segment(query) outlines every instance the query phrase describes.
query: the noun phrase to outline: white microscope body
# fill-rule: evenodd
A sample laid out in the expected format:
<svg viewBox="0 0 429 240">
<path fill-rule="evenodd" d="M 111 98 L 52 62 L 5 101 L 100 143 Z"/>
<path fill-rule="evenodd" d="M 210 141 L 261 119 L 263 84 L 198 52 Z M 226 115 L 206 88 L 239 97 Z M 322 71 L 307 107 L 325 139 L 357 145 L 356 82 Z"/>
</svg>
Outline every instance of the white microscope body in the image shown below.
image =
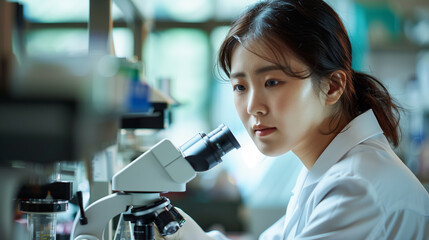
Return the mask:
<svg viewBox="0 0 429 240">
<path fill-rule="evenodd" d="M 89 206 L 84 211 L 87 221 L 82 219 L 81 212 L 76 217 L 70 239 L 79 240 L 85 239 L 92 240 L 101 240 L 106 226 L 113 217 L 128 210 L 127 214 L 139 220 L 143 215 L 154 215 L 154 217 L 168 215 L 167 219 L 170 215 L 176 216 L 176 210 L 170 204 L 168 199 L 160 197 L 161 192 L 182 192 L 186 190 L 186 184 L 196 176 L 196 171 L 206 171 L 221 161 L 221 157 L 234 148 L 240 148 L 239 144 L 226 126 L 222 125 L 207 135 L 201 133 L 189 141 L 178 150 L 169 140 L 164 139 L 136 159 L 112 177 L 112 189 L 114 193 L 100 199 Z M 165 220 L 156 222 L 159 229 L 165 228 L 165 236 L 176 232 L 183 222 L 183 218 L 172 224 Z M 152 239 L 150 232 L 145 234 L 150 237 L 137 238 L 135 235 L 135 239 Z M 140 220 L 136 224 L 142 224 Z M 161 222 L 162 227 L 157 224 Z M 165 214 L 165 210 L 170 213 Z M 146 222 L 145 224 L 152 226 Z"/>
</svg>

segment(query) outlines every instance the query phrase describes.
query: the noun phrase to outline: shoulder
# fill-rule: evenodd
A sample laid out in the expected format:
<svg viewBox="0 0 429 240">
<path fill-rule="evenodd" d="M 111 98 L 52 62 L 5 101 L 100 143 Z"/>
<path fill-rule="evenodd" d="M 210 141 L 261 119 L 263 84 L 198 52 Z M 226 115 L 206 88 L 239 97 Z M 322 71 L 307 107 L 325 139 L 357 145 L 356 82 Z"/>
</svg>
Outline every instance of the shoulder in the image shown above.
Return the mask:
<svg viewBox="0 0 429 240">
<path fill-rule="evenodd" d="M 373 139 L 369 139 L 353 147 L 323 174 L 314 190 L 314 195 L 320 198 L 325 198 L 327 194 L 340 196 L 341 195 L 365 195 L 373 199 L 373 202 L 376 202 L 377 195 L 373 179 L 377 177 L 377 173 L 386 165 L 384 162 L 391 162 L 392 156 L 385 151 L 383 146 L 376 141 L 374 143 Z"/>
<path fill-rule="evenodd" d="M 329 177 L 331 175 L 335 175 L 354 176 L 372 182 L 378 179 L 384 179 L 386 180 L 391 178 L 393 174 L 408 175 L 414 177 L 412 173 L 393 151 L 384 135 L 380 134 L 380 135 L 368 139 L 353 147 L 343 156 L 325 173 L 325 177 Z"/>
<path fill-rule="evenodd" d="M 352 186 L 357 192 L 360 188 L 363 193 L 371 195 L 375 203 L 379 205 L 388 212 L 394 209 L 412 209 L 418 211 L 428 211 L 429 203 L 429 195 L 415 176 L 401 160 L 396 155 L 391 148 L 384 136 L 380 136 L 369 139 L 354 147 L 349 151 L 335 164 L 324 174 L 319 184 L 330 189 L 341 188 Z M 324 191 L 331 191 L 327 189 Z"/>
</svg>

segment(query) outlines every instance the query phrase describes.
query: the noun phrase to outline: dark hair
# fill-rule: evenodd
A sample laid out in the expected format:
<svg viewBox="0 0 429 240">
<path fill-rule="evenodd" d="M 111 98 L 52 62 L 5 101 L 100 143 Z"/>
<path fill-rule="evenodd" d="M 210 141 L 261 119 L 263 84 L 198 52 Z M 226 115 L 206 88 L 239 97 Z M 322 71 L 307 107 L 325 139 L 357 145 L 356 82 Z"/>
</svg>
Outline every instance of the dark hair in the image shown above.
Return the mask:
<svg viewBox="0 0 429 240">
<path fill-rule="evenodd" d="M 365 73 L 357 72 L 352 69 L 352 49 L 348 35 L 337 13 L 327 4 L 321 0 L 276 0 L 274 1 L 263 1 L 254 5 L 232 23 L 231 28 L 219 50 L 219 64 L 228 77 L 230 76 L 231 58 L 235 47 L 239 44 L 261 57 L 275 64 L 282 66 L 287 74 L 304 79 L 312 75 L 314 81 L 318 81 L 315 85 L 320 87 L 321 79 L 328 77 L 334 72 L 338 70 L 344 71 L 346 75 L 346 86 L 339 101 L 341 106 L 332 120 L 340 124 L 341 119 L 351 120 L 363 112 L 369 109 L 373 110 L 386 136 L 394 146 L 398 145 L 400 132 L 399 123 L 400 116 L 399 112 L 400 108 L 391 97 L 387 90 L 379 80 Z M 284 65 L 286 58 L 281 50 L 289 51 L 310 68 L 310 73 L 294 72 L 289 67 Z M 253 43 L 258 43 L 258 48 L 251 48 Z"/>
</svg>

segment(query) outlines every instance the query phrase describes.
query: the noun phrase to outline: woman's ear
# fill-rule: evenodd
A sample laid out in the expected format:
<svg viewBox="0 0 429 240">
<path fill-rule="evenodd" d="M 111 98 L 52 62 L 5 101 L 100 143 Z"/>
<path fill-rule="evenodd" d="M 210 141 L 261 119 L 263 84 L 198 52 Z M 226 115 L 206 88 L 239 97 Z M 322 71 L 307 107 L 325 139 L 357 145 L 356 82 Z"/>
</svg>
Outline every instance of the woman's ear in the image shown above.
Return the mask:
<svg viewBox="0 0 429 240">
<path fill-rule="evenodd" d="M 325 104 L 328 105 L 332 105 L 336 103 L 340 98 L 343 93 L 346 86 L 346 80 L 347 76 L 344 71 L 340 70 L 337 70 L 332 73 L 327 80 L 326 88 L 325 93 L 326 93 Z"/>
</svg>

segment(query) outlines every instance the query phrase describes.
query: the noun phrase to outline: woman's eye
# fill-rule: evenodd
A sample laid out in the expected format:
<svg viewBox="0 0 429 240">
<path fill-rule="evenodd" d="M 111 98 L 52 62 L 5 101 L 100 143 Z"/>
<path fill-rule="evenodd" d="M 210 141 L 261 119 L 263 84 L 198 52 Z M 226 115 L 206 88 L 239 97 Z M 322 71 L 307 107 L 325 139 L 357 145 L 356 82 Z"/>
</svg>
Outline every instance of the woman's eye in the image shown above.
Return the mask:
<svg viewBox="0 0 429 240">
<path fill-rule="evenodd" d="M 271 87 L 275 86 L 279 84 L 279 81 L 275 80 L 269 80 L 267 81 L 266 81 L 265 85 L 269 87 Z"/>
<path fill-rule="evenodd" d="M 240 92 L 245 90 L 245 87 L 242 85 L 234 85 L 233 88 L 234 91 L 239 91 Z"/>
</svg>

